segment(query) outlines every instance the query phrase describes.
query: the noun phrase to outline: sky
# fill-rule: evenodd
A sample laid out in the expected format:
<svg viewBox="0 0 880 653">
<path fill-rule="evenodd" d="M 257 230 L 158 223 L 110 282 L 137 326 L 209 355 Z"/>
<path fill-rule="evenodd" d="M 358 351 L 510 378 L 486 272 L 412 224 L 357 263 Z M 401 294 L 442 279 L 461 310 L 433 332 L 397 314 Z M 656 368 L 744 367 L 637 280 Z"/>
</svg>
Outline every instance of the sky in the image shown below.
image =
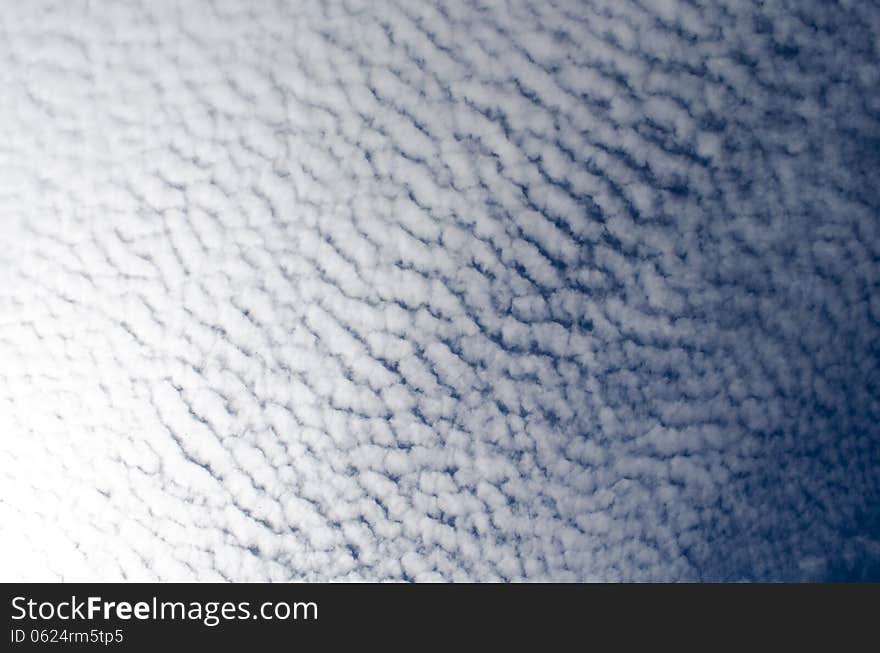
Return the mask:
<svg viewBox="0 0 880 653">
<path fill-rule="evenodd" d="M 468 2 L 94 1 L 12 3 L 0 20 L 0 580 L 276 581 L 827 581 L 880 579 L 880 5 L 859 1 L 631 0 Z"/>
</svg>

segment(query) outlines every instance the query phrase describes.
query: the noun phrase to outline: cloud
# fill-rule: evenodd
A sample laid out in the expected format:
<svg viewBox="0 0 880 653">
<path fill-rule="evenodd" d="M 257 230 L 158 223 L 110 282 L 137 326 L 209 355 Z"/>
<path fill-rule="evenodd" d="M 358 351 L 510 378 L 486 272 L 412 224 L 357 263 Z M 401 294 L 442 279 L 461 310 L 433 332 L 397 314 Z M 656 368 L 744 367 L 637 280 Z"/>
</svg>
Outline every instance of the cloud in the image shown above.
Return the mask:
<svg viewBox="0 0 880 653">
<path fill-rule="evenodd" d="M 550 3 L 172 3 L 26 3 L 10 9 L 0 49 L 0 240 L 0 530 L 2 579 L 172 580 L 876 580 L 880 571 L 880 314 L 878 44 L 880 13 L 868 3 L 616 1 Z"/>
</svg>

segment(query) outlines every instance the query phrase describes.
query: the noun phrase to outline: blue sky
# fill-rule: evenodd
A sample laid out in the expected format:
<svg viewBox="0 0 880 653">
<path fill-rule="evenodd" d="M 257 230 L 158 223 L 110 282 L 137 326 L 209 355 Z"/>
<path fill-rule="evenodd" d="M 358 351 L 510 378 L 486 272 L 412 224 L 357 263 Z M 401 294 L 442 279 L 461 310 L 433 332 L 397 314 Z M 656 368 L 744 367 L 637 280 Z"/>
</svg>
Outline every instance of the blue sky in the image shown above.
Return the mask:
<svg viewBox="0 0 880 653">
<path fill-rule="evenodd" d="M 161 580 L 877 580 L 880 573 L 880 194 L 880 11 L 871 2 L 610 1 L 509 3 L 279 2 L 20 3 L 8 11 L 0 41 L 0 279 L 0 536 L 13 553 L 0 562 L 0 579 Z"/>
</svg>

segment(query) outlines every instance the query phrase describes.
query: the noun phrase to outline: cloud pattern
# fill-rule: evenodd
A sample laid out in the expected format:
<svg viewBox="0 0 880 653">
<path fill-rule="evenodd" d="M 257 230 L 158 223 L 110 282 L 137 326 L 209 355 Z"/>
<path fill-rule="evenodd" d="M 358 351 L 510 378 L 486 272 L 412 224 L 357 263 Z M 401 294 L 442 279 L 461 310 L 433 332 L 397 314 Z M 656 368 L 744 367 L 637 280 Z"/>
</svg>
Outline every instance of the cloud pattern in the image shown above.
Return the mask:
<svg viewBox="0 0 880 653">
<path fill-rule="evenodd" d="M 5 580 L 825 580 L 880 579 L 880 8 L 867 1 L 625 0 L 415 3 L 346 0 L 341 2 L 27 2 L 6 7 L 0 49 L 0 447 L 0 576 Z"/>
</svg>

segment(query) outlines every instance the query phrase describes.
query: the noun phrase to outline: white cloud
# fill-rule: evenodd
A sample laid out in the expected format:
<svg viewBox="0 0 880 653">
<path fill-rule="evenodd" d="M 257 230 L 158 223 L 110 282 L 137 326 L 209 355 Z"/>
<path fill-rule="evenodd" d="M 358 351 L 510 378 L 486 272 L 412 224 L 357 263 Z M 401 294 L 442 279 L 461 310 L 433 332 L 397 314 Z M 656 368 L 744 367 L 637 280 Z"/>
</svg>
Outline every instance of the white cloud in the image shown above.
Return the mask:
<svg viewBox="0 0 880 653">
<path fill-rule="evenodd" d="M 216 3 L 18 4 L 9 10 L 0 56 L 0 435 L 0 578 L 117 580 L 547 580 L 876 578 L 878 573 L 878 295 L 876 66 L 878 14 L 869 4 L 656 2 L 464 3 L 243 3 Z"/>
</svg>

